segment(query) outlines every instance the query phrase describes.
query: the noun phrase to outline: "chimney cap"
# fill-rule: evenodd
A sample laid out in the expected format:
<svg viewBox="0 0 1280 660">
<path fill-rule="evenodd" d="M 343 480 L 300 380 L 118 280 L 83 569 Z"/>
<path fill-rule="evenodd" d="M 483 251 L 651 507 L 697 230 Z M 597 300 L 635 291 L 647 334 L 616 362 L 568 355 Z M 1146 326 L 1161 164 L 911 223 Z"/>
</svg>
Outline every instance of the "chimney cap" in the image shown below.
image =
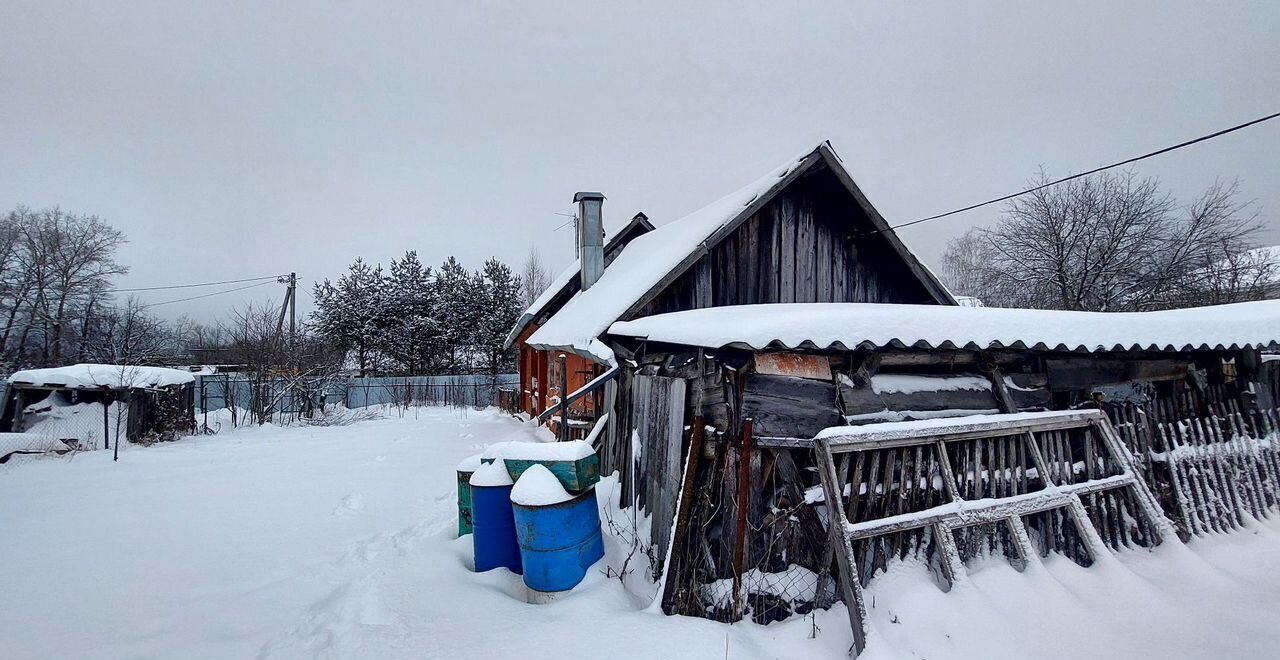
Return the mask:
<svg viewBox="0 0 1280 660">
<path fill-rule="evenodd" d="M 587 192 L 577 192 L 574 197 L 573 202 L 577 203 L 584 200 L 604 200 L 605 196 L 599 192 Z"/>
</svg>

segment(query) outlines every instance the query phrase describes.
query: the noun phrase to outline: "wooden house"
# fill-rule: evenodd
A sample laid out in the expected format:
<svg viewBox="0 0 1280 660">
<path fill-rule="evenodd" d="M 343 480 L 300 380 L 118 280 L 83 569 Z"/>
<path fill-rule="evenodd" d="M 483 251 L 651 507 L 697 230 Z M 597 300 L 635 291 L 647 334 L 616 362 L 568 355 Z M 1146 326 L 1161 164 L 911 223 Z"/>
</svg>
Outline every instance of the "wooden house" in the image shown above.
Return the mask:
<svg viewBox="0 0 1280 660">
<path fill-rule="evenodd" d="M 1086 415 L 1070 417 L 1071 429 L 1024 433 L 1038 462 L 1046 457 L 1092 478 L 1098 469 L 1141 474 L 1182 535 L 1200 529 L 1168 452 L 1188 426 L 1178 420 L 1207 420 L 1204 438 L 1238 443 L 1270 434 L 1279 379 L 1261 353 L 1280 344 L 1280 301 L 1136 314 L 1106 314 L 961 306 L 933 274 L 910 253 L 851 178 L 829 144 L 823 143 L 703 210 L 622 241 L 601 272 L 576 288 L 562 275 L 559 289 L 512 332 L 522 349 L 522 385 L 533 395 L 525 412 L 548 420 L 557 411 L 591 428 L 605 474 L 618 472 L 624 495 L 649 518 L 647 534 L 639 534 L 651 575 L 662 580 L 665 611 L 729 619 L 749 614 L 762 624 L 840 599 L 832 585 L 832 552 L 815 439 L 865 425 L 1084 408 L 1102 411 L 1120 430 L 1138 468 L 1113 455 L 1105 465 L 1091 431 L 1099 421 Z M 925 483 L 919 490 L 979 493 L 998 474 L 1019 475 L 1019 485 L 999 492 L 1005 496 L 1054 485 L 1049 470 L 1018 448 L 967 431 L 955 437 L 970 444 L 928 464 L 902 450 L 839 468 L 851 525 L 902 512 L 911 482 Z M 1085 513 L 1114 521 L 1115 541 L 1154 538 L 1124 528 L 1135 516 L 1120 499 L 1081 504 Z M 555 399 L 542 395 L 547 361 L 564 354 L 580 372 Z M 909 546 L 937 561 L 936 546 L 919 538 L 862 552 L 871 573 Z M 600 217 L 599 195 L 580 195 L 580 218 Z M 1270 454 L 1250 469 L 1280 475 L 1280 458 Z M 1280 476 L 1276 477 L 1261 501 L 1280 508 Z M 1042 547 L 1079 554 L 1082 544 L 1068 540 Z M 1061 519 L 1036 528 L 1061 530 Z M 940 500 L 929 496 L 917 504 L 927 508 Z M 577 414 L 570 412 L 579 401 L 592 401 Z"/>
<path fill-rule="evenodd" d="M 507 340 L 520 346 L 521 409 L 532 416 L 544 412 L 560 399 L 558 357 L 565 356 L 569 392 L 575 392 L 615 363 L 604 333 L 610 323 L 659 313 L 735 304 L 809 302 L 884 302 L 956 304 L 944 286 L 908 251 L 849 176 L 827 142 L 787 162 L 753 184 L 701 210 L 656 230 L 641 214 L 604 245 L 602 261 L 578 258 L 522 316 Z M 602 194 L 578 193 L 578 243 L 580 255 L 602 243 Z M 593 419 L 597 414 L 592 405 L 580 405 L 577 416 Z"/>
</svg>

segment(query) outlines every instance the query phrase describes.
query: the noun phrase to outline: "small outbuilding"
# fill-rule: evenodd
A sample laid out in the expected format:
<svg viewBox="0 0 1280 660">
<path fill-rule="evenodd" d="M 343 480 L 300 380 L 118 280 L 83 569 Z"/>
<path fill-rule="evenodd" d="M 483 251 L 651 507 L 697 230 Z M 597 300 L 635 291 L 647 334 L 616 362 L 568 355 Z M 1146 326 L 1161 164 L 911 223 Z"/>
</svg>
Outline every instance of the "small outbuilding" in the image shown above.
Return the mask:
<svg viewBox="0 0 1280 660">
<path fill-rule="evenodd" d="M 1088 562 L 1063 521 L 1089 519 L 1099 546 L 1150 546 L 1157 534 L 1135 522 L 1137 508 L 1169 519 L 1180 538 L 1229 528 L 1280 503 L 1280 456 L 1271 441 L 1280 430 L 1280 362 L 1269 359 L 1280 346 L 1280 300 L 1140 313 L 1102 313 L 987 308 L 975 299 L 957 299 L 906 247 L 856 184 L 829 143 L 822 143 L 727 197 L 663 226 L 630 227 L 606 245 L 602 235 L 602 194 L 578 193 L 579 259 L 521 319 L 508 339 L 521 350 L 521 410 L 551 424 L 566 418 L 572 434 L 596 445 L 602 474 L 618 473 L 621 501 L 650 522 L 625 534 L 649 560 L 648 576 L 661 582 L 663 611 L 728 620 L 749 616 L 763 624 L 845 600 L 891 560 L 914 556 L 945 572 L 983 552 L 1007 548 L 999 530 L 944 527 L 871 539 L 876 525 L 908 525 L 896 515 L 944 515 L 956 499 L 1014 498 L 1067 483 L 1116 490 L 1085 493 L 1070 511 L 1056 505 L 1008 528 L 1029 532 L 1042 556 L 1052 551 Z M 910 436 L 889 441 L 878 436 L 906 424 Z M 837 461 L 829 451 L 832 437 L 850 446 Z M 829 526 L 833 510 L 842 511 L 850 527 Z M 855 561 L 833 561 L 852 546 Z"/>
<path fill-rule="evenodd" d="M 191 431 L 194 418 L 194 376 L 189 371 L 158 367 L 99 364 L 77 364 L 63 367 L 23 370 L 14 373 L 8 379 L 0 422 L 0 432 L 32 434 L 51 437 L 85 448 L 103 447 L 103 404 L 121 403 L 111 434 L 120 433 L 131 442 L 150 442 L 170 440 Z"/>
</svg>

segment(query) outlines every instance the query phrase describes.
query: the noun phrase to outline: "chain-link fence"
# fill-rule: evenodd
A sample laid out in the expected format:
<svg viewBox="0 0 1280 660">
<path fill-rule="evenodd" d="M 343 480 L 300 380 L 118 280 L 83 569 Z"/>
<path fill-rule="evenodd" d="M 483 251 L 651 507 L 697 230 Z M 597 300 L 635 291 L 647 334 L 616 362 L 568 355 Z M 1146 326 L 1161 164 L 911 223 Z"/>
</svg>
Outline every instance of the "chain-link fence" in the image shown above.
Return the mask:
<svg viewBox="0 0 1280 660">
<path fill-rule="evenodd" d="M 41 457 L 73 454 L 73 452 L 112 448 L 119 438 L 128 436 L 129 412 L 126 404 L 116 403 L 106 406 L 98 402 L 78 401 L 67 392 L 53 391 L 45 398 L 23 405 L 22 410 L 15 411 L 12 432 L 0 433 L 0 467 L 12 466 Z"/>
<path fill-rule="evenodd" d="M 222 427 L 267 422 L 285 424 L 314 419 L 335 409 L 371 409 L 377 407 L 407 408 L 412 406 L 439 405 L 462 407 L 482 407 L 499 405 L 500 390 L 518 386 L 518 374 L 350 378 L 253 378 L 235 374 L 218 374 L 197 377 L 195 401 L 198 427 L 205 432 L 216 432 Z"/>
<path fill-rule="evenodd" d="M 10 465 L 48 455 L 68 455 L 80 451 L 114 449 L 122 442 L 144 444 L 173 440 L 191 433 L 193 429 L 193 393 L 190 386 L 115 389 L 30 386 L 25 384 L 8 387 L 3 394 L 3 427 L 8 431 L 0 434 L 0 465 Z"/>
<path fill-rule="evenodd" d="M 664 606 L 671 612 L 731 622 L 745 616 L 762 625 L 830 606 L 837 598 L 830 569 L 832 558 L 826 554 L 825 516 L 816 477 L 795 462 L 791 452 L 784 450 L 745 451 L 731 443 L 717 442 L 708 447 L 691 494 L 695 497 L 689 508 L 688 529 L 682 543 L 674 544 Z"/>
</svg>

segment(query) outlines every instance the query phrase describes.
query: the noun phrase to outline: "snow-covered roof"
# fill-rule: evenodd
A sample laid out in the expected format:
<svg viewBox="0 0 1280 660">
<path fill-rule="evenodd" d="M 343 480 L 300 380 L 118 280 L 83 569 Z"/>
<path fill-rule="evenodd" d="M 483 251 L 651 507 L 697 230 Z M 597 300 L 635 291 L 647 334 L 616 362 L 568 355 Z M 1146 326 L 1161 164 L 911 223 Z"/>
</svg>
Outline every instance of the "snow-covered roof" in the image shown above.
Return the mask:
<svg viewBox="0 0 1280 660">
<path fill-rule="evenodd" d="M 613 360 L 612 350 L 598 339 L 609 327 L 671 274 L 707 252 L 715 241 L 757 206 L 771 198 L 798 171 L 817 162 L 826 162 L 843 178 L 848 176 L 830 146 L 826 142 L 790 159 L 758 180 L 699 210 L 633 240 L 591 288 L 576 295 L 528 339 L 529 345 L 543 349 L 567 349 L 610 364 Z M 892 246 L 913 263 L 918 264 L 886 225 L 880 228 Z M 953 303 L 948 292 L 926 268 L 922 272 L 940 298 Z M 873 224 L 883 224 L 877 213 L 871 212 Z"/>
<path fill-rule="evenodd" d="M 50 387 L 63 387 L 71 389 L 99 388 L 105 385 L 114 388 L 153 388 L 190 383 L 194 381 L 194 375 L 189 371 L 159 367 L 110 365 L 106 364 L 78 364 L 70 366 L 16 371 L 8 379 L 8 383 Z"/>
<path fill-rule="evenodd" d="M 558 275 L 521 315 L 506 337 L 503 347 L 510 347 L 516 340 L 521 332 L 550 305 L 555 298 L 568 293 L 577 279 L 580 268 L 580 261 L 576 259 Z M 606 257 L 634 234 L 654 230 L 646 217 L 641 213 L 633 217 L 631 221 L 615 234 L 609 238 L 605 246 Z"/>
<path fill-rule="evenodd" d="M 819 303 L 728 306 L 670 313 L 611 324 L 608 334 L 652 341 L 712 348 L 728 346 L 758 350 L 769 348 L 834 348 L 1013 349 L 1086 352 L 1134 350 L 1173 351 L 1271 347 L 1280 344 L 1280 301 L 1268 300 L 1207 307 L 1132 313 L 1115 313 L 924 305 L 860 303 Z"/>
</svg>

